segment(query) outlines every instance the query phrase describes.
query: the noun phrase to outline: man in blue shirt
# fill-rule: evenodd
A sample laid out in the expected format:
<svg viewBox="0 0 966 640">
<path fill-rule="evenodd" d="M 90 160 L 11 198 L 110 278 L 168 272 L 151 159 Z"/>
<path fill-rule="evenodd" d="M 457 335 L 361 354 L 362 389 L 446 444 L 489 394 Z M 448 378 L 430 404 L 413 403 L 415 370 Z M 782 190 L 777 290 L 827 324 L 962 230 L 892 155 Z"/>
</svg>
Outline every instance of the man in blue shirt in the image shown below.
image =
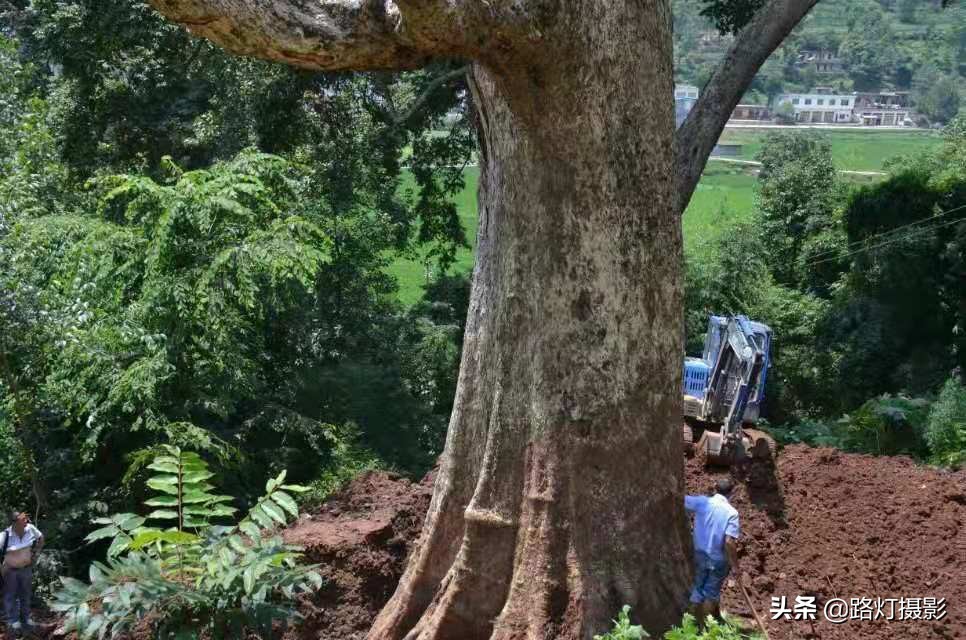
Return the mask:
<svg viewBox="0 0 966 640">
<path fill-rule="evenodd" d="M 741 581 L 737 555 L 737 541 L 740 531 L 738 511 L 727 500 L 733 489 L 732 481 L 724 479 L 716 482 L 716 493 L 712 496 L 685 496 L 685 508 L 694 515 L 694 529 L 693 536 L 695 560 L 695 576 L 690 596 L 691 610 L 701 625 L 709 614 L 720 618 L 719 600 L 722 586 L 729 573 L 733 568 Z"/>
</svg>

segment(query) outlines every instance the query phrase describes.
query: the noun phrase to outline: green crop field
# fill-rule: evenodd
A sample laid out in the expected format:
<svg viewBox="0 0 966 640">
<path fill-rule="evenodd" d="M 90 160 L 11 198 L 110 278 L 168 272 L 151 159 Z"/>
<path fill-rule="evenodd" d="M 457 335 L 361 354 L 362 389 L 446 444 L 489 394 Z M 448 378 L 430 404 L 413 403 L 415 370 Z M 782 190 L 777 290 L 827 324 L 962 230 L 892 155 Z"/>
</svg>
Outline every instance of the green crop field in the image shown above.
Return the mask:
<svg viewBox="0 0 966 640">
<path fill-rule="evenodd" d="M 722 162 L 710 162 L 692 198 L 683 220 L 683 231 L 686 251 L 706 251 L 721 232 L 737 222 L 751 219 L 754 208 L 754 191 L 756 180 L 754 167 Z M 884 130 L 846 130 L 838 131 L 802 129 L 830 140 L 834 160 L 839 169 L 857 171 L 881 171 L 887 159 L 897 155 L 910 155 L 937 145 L 940 139 L 936 134 L 920 131 Z M 456 203 L 471 248 L 459 250 L 453 272 L 469 272 L 473 265 L 473 249 L 478 221 L 476 199 L 479 170 L 476 166 L 465 169 L 465 188 L 456 196 Z M 401 258 L 392 263 L 390 271 L 399 281 L 399 297 L 406 304 L 412 304 L 421 296 L 428 274 L 425 266 L 417 260 Z M 728 129 L 722 137 L 723 142 L 743 144 L 741 159 L 753 160 L 768 130 Z"/>
<path fill-rule="evenodd" d="M 908 131 L 892 129 L 875 130 L 871 129 L 832 130 L 822 129 L 799 129 L 817 137 L 825 137 L 830 141 L 834 160 L 838 169 L 857 171 L 881 171 L 889 158 L 898 155 L 908 155 L 931 148 L 940 141 L 939 134 L 917 130 Z M 753 129 L 727 128 L 722 136 L 721 142 L 743 144 L 740 159 L 754 160 L 768 129 Z"/>
</svg>

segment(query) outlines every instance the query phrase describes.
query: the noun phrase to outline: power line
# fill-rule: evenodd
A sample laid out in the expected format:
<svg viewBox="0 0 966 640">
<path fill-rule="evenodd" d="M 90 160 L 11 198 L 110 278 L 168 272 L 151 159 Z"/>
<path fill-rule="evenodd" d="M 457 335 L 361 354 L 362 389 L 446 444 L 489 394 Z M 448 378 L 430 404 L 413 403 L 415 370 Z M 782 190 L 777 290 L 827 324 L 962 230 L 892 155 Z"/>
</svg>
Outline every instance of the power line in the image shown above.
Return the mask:
<svg viewBox="0 0 966 640">
<path fill-rule="evenodd" d="M 965 221 L 957 218 L 956 220 L 947 221 L 941 224 L 931 226 L 912 230 L 908 235 L 892 238 L 884 242 L 846 253 L 840 256 L 836 256 L 812 262 L 806 263 L 805 267 L 811 267 L 828 262 L 855 255 L 891 244 L 898 241 L 919 235 L 943 227 Z"/>
<path fill-rule="evenodd" d="M 847 244 L 845 248 L 847 250 L 853 246 L 865 244 L 871 241 L 879 240 L 898 233 L 898 232 L 908 228 L 923 224 L 931 223 L 942 217 L 966 208 L 966 205 L 962 205 L 930 217 L 921 219 L 881 233 L 873 235 L 867 238 L 861 240 L 857 240 Z M 830 249 L 811 256 L 813 259 L 820 258 L 826 255 L 837 253 L 838 249 Z"/>
</svg>

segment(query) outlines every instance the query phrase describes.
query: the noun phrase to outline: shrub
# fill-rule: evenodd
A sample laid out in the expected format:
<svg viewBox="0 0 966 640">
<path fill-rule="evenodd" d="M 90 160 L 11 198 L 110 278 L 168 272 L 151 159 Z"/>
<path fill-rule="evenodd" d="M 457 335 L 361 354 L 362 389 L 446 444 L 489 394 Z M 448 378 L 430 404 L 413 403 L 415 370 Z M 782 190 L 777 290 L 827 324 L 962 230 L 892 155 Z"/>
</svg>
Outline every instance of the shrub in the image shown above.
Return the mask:
<svg viewBox="0 0 966 640">
<path fill-rule="evenodd" d="M 929 413 L 929 402 L 923 399 L 887 395 L 867 401 L 855 412 L 840 419 L 835 427 L 841 434 L 843 448 L 849 451 L 879 455 L 910 455 L 924 459 L 928 452 L 924 436 L 927 417 Z"/>
<path fill-rule="evenodd" d="M 299 548 L 289 545 L 271 531 L 299 514 L 291 493 L 305 491 L 303 487 L 284 484 L 285 472 L 267 482 L 266 492 L 239 523 L 229 526 L 213 523 L 233 515 L 236 510 L 228 504 L 232 498 L 210 493 L 214 488 L 208 481 L 213 475 L 199 455 L 168 445 L 148 468 L 157 472 L 146 484 L 159 493 L 144 504 L 156 509 L 146 516 L 125 513 L 95 520 L 101 527 L 87 536 L 88 542 L 111 539 L 105 562 L 94 562 L 89 569 L 90 585 L 71 578 L 62 578 L 63 587 L 56 595 L 54 610 L 65 613 L 63 632 L 76 632 L 81 639 L 123 636 L 141 625 L 152 625 L 154 638 L 243 637 L 246 631 L 270 634 L 273 621 L 296 617 L 291 605 L 297 592 L 309 592 L 323 583 L 314 566 L 298 565 Z"/>
<path fill-rule="evenodd" d="M 930 462 L 937 465 L 958 466 L 966 463 L 966 387 L 954 379 L 949 379 L 944 385 L 936 401 L 928 414 L 925 437 L 930 450 Z"/>
<path fill-rule="evenodd" d="M 773 427 L 767 427 L 767 431 L 771 434 L 779 444 L 784 445 L 804 443 L 811 446 L 824 447 L 842 447 L 842 440 L 835 427 L 827 422 L 809 419 L 803 419 L 795 423 L 789 423 Z"/>
</svg>

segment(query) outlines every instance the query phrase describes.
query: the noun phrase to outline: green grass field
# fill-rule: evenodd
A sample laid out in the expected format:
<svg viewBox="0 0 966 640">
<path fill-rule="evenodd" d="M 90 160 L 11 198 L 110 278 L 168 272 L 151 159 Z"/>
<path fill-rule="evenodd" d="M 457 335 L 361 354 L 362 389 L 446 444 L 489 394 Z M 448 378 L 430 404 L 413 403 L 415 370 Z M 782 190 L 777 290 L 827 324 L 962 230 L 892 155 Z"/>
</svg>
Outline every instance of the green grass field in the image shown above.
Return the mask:
<svg viewBox="0 0 966 640">
<path fill-rule="evenodd" d="M 939 142 L 939 135 L 918 130 L 905 131 L 899 130 L 841 130 L 833 131 L 817 129 L 801 129 L 818 137 L 826 137 L 831 143 L 833 159 L 838 169 L 857 171 L 881 171 L 889 158 L 898 155 L 910 155 L 933 147 Z M 754 129 L 729 129 L 722 134 L 721 142 L 743 144 L 741 158 L 753 161 L 761 147 L 762 141 L 768 130 Z"/>
<path fill-rule="evenodd" d="M 754 192 L 756 181 L 753 167 L 721 162 L 710 162 L 692 198 L 683 220 L 683 230 L 686 251 L 706 251 L 721 233 L 731 225 L 751 218 L 754 210 Z M 920 131 L 808 130 L 816 135 L 826 136 L 831 142 L 834 161 L 839 169 L 858 171 L 881 171 L 886 160 L 897 155 L 908 155 L 929 149 L 940 142 L 938 135 Z M 453 272 L 467 272 L 472 269 L 478 219 L 476 196 L 479 173 L 477 166 L 465 169 L 465 188 L 456 196 L 456 204 L 471 247 L 458 252 Z M 393 263 L 389 271 L 399 280 L 401 300 L 408 305 L 417 301 L 421 295 L 428 275 L 423 264 L 418 261 L 401 258 Z M 727 129 L 721 141 L 743 143 L 741 159 L 753 160 L 768 130 Z"/>
</svg>

